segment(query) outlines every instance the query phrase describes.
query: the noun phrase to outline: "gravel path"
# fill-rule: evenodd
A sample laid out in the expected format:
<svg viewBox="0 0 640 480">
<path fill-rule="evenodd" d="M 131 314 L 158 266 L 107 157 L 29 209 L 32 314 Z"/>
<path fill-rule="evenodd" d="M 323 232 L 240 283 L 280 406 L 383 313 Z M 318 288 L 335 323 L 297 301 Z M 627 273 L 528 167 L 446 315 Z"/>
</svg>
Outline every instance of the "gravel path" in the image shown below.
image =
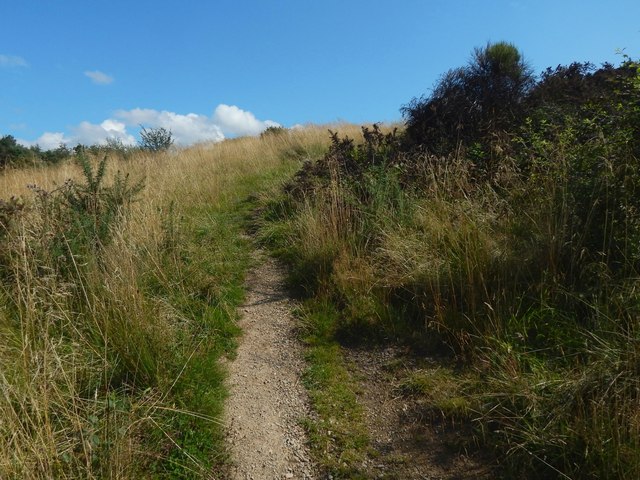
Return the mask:
<svg viewBox="0 0 640 480">
<path fill-rule="evenodd" d="M 300 419 L 309 415 L 309 410 L 306 391 L 299 381 L 303 368 L 302 351 L 294 332 L 294 320 L 291 313 L 292 303 L 286 293 L 283 281 L 283 271 L 273 259 L 266 259 L 249 275 L 247 300 L 242 310 L 240 325 L 244 333 L 237 352 L 237 357 L 229 366 L 229 378 L 230 396 L 226 413 L 227 437 L 233 463 L 230 476 L 233 480 L 310 479 L 317 478 L 306 445 L 306 434 L 299 424 Z"/>
</svg>

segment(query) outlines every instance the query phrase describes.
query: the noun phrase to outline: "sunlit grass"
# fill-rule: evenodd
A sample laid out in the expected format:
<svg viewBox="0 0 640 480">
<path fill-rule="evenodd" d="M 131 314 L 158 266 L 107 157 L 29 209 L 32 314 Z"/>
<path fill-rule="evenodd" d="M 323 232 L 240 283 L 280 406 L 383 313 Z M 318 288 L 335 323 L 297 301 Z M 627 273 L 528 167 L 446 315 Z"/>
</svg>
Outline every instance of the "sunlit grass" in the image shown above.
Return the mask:
<svg viewBox="0 0 640 480">
<path fill-rule="evenodd" d="M 0 240 L 1 287 L 0 292 L 0 478 L 172 478 L 199 477 L 226 460 L 219 421 L 225 396 L 224 373 L 217 360 L 223 355 L 233 356 L 236 308 L 242 300 L 244 273 L 250 264 L 251 244 L 243 234 L 253 205 L 246 200 L 277 190 L 305 159 L 319 155 L 328 144 L 327 127 L 310 127 L 257 138 L 243 138 L 158 154 L 132 153 L 123 158 L 109 158 L 104 185 L 111 185 L 118 170 L 126 173 L 133 182 L 143 178 L 145 187 L 111 230 L 108 241 L 94 250 L 68 255 L 77 239 L 65 236 L 69 226 L 36 201 L 33 185 L 41 192 L 61 189 L 68 178 L 83 183 L 81 170 L 72 160 L 58 165 L 4 170 L 0 175 L 1 197 L 20 196 L 25 207 L 11 219 L 11 224 Z M 61 250 L 51 250 L 53 232 L 62 232 Z M 358 128 L 344 125 L 332 127 L 356 134 Z M 60 254 L 71 259 L 60 272 Z"/>
</svg>

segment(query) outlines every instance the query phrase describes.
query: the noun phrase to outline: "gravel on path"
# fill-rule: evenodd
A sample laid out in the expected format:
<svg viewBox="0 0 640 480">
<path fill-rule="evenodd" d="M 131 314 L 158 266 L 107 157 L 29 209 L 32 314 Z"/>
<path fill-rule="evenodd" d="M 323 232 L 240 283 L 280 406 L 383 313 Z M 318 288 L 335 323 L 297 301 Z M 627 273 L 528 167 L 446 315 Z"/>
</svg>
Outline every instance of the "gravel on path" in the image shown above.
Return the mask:
<svg viewBox="0 0 640 480">
<path fill-rule="evenodd" d="M 227 401 L 226 420 L 228 441 L 232 462 L 230 478 L 234 480 L 309 479 L 318 478 L 308 452 L 306 433 L 299 423 L 300 419 L 311 415 L 306 391 L 301 383 L 301 377 L 304 367 L 302 348 L 295 334 L 295 320 L 291 312 L 293 304 L 286 292 L 283 269 L 272 259 L 264 259 L 258 267 L 249 274 L 247 300 L 241 311 L 240 326 L 244 332 L 241 338 L 236 359 L 229 363 L 229 380 L 230 396 Z"/>
</svg>

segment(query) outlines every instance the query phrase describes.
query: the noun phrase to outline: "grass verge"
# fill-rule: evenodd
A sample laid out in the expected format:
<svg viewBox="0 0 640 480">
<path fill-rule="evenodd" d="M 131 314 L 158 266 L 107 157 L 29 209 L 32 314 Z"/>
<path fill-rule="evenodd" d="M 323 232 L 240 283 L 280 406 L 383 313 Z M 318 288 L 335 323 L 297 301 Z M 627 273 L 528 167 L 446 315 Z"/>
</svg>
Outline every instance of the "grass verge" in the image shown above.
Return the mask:
<svg viewBox="0 0 640 480">
<path fill-rule="evenodd" d="M 355 383 L 344 362 L 340 345 L 335 339 L 336 317 L 338 313 L 330 304 L 316 301 L 307 301 L 299 312 L 305 326 L 304 340 L 306 347 L 306 358 L 308 365 L 304 379 L 316 416 L 306 421 L 305 426 L 308 432 L 314 457 L 322 469 L 336 478 L 365 478 L 361 465 L 367 457 L 369 442 L 367 430 L 364 422 L 362 406 L 358 404 L 354 387 Z"/>
</svg>

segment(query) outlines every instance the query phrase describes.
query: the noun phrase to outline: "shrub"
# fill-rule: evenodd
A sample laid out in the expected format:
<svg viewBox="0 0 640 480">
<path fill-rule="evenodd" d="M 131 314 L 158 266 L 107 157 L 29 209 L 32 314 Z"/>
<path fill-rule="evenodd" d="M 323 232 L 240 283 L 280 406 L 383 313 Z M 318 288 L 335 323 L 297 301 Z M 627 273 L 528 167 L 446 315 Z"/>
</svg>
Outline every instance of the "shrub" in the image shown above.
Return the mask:
<svg viewBox="0 0 640 480">
<path fill-rule="evenodd" d="M 306 292 L 333 303 L 341 310 L 335 334 L 351 339 L 365 336 L 363 326 L 427 349 L 443 345 L 482 380 L 469 398 L 482 437 L 498 451 L 509 478 L 637 478 L 640 470 L 638 406 L 640 227 L 640 72 L 638 63 L 627 59 L 618 67 L 574 63 L 545 72 L 536 86 L 512 46 L 503 45 L 476 51 L 472 65 L 446 73 L 432 96 L 405 107 L 407 134 L 403 143 L 395 133 L 385 135 L 377 128 L 363 129 L 364 143 L 332 134 L 332 143 L 324 159 L 305 165 L 286 190 L 290 197 L 285 209 L 288 249 L 295 279 L 313 287 Z M 486 174 L 479 175 L 475 166 L 479 161 Z"/>
<path fill-rule="evenodd" d="M 105 185 L 107 157 L 103 157 L 94 170 L 89 158 L 81 154 L 77 157 L 84 176 L 84 184 L 68 180 L 60 187 L 52 191 L 43 190 L 35 185 L 31 187 L 36 195 L 38 212 L 42 216 L 41 229 L 41 238 L 46 241 L 45 254 L 50 258 L 57 259 L 57 265 L 62 273 L 74 271 L 76 262 L 74 256 L 86 256 L 109 243 L 112 230 L 116 223 L 125 213 L 127 208 L 142 189 L 144 185 L 142 180 L 131 182 L 128 175 L 117 172 L 111 185 Z"/>
<path fill-rule="evenodd" d="M 371 128 L 363 127 L 362 131 L 364 143 L 356 145 L 353 139 L 346 136 L 342 138 L 335 132 L 329 131 L 331 138 L 331 144 L 326 154 L 316 162 L 306 162 L 293 180 L 284 188 L 288 193 L 299 199 L 305 195 L 313 193 L 316 187 L 327 187 L 333 181 L 337 180 L 347 182 L 359 190 L 362 195 L 366 195 L 366 185 L 362 183 L 367 172 L 374 167 L 401 167 L 403 156 L 400 147 L 400 139 L 395 129 L 388 133 L 383 133 L 378 124 L 374 124 Z"/>
<path fill-rule="evenodd" d="M 31 153 L 29 149 L 18 144 L 15 138 L 9 134 L 0 138 L 0 167 L 6 166 L 24 161 L 31 157 Z"/>
<path fill-rule="evenodd" d="M 158 152 L 167 150 L 172 146 L 174 142 L 171 131 L 161 127 L 147 129 L 142 125 L 140 135 L 141 139 L 139 143 L 141 149 L 153 152 Z"/>
<path fill-rule="evenodd" d="M 490 144 L 505 132 L 513 129 L 522 119 L 524 98 L 534 84 L 534 77 L 531 70 L 516 47 L 506 42 L 500 42 L 475 49 L 472 58 L 467 66 L 451 70 L 440 79 L 430 96 L 415 98 L 401 109 L 406 122 L 406 139 L 409 146 L 421 146 L 438 155 L 447 155 L 461 147 L 471 147 L 475 142 L 490 150 Z"/>
<path fill-rule="evenodd" d="M 260 135 L 261 138 L 266 138 L 270 136 L 277 136 L 285 134 L 287 131 L 287 129 L 281 126 L 268 126 Z"/>
</svg>

